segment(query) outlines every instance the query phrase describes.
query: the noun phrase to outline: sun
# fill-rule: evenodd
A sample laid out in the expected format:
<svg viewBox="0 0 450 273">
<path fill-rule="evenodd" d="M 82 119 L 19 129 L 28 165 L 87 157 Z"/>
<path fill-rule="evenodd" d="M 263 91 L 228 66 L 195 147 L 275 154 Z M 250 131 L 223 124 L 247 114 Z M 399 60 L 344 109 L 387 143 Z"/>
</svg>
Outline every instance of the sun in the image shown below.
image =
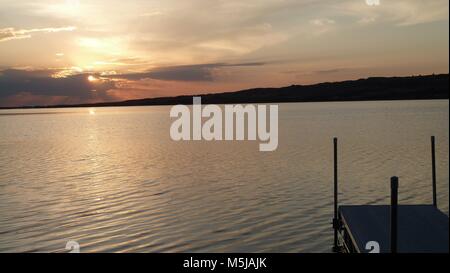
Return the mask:
<svg viewBox="0 0 450 273">
<path fill-rule="evenodd" d="M 91 75 L 89 75 L 87 79 L 89 80 L 87 81 L 94 82 L 98 80 L 96 77 L 95 77 Z"/>
<path fill-rule="evenodd" d="M 89 111 L 90 116 L 91 115 L 95 115 L 96 113 L 95 108 L 90 108 Z"/>
</svg>

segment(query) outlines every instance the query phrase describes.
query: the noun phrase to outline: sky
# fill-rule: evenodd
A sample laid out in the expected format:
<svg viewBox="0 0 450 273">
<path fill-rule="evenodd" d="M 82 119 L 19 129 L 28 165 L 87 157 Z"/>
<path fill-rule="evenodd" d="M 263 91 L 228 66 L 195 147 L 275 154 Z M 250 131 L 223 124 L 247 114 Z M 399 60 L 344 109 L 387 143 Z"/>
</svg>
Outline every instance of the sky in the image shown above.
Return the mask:
<svg viewBox="0 0 450 273">
<path fill-rule="evenodd" d="M 0 106 L 46 105 L 128 100 L 142 98 L 231 91 L 257 87 L 273 87 L 364 78 L 375 76 L 402 76 L 449 72 L 449 0 L 443 0 L 228 0 L 128 0 L 62 0 L 56 1 L 0 0 Z"/>
</svg>

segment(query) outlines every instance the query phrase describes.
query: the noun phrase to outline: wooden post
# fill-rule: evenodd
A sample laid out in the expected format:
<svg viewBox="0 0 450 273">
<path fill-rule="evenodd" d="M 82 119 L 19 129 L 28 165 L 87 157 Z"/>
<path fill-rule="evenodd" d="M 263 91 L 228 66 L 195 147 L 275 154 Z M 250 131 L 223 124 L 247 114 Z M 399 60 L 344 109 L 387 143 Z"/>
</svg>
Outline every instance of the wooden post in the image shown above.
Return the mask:
<svg viewBox="0 0 450 273">
<path fill-rule="evenodd" d="M 397 236 L 398 214 L 398 177 L 393 176 L 395 177 L 391 177 L 391 197 L 390 218 L 390 245 L 391 253 L 397 253 L 397 243 L 398 239 Z"/>
<path fill-rule="evenodd" d="M 334 148 L 334 216 L 333 220 L 334 236 L 334 243 L 333 250 L 334 252 L 338 252 L 338 227 L 339 229 L 338 220 L 338 180 L 337 175 L 338 177 L 337 166 L 337 140 L 336 136 L 333 140 Z"/>
<path fill-rule="evenodd" d="M 433 197 L 433 204 L 436 208 L 437 206 L 437 201 L 436 176 L 436 172 L 435 153 L 435 136 L 431 136 L 431 143 L 432 161 L 432 187 L 433 193 L 432 191 Z"/>
</svg>

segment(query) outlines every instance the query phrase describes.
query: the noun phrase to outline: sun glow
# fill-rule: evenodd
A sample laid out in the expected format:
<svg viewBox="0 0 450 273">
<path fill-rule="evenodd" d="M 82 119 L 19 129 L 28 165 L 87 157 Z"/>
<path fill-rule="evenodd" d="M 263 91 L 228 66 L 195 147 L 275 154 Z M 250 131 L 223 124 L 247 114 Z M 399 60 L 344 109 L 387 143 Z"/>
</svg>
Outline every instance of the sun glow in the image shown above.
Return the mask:
<svg viewBox="0 0 450 273">
<path fill-rule="evenodd" d="M 42 6 L 41 11 L 52 14 L 54 14 L 62 16 L 78 16 L 83 13 L 82 12 L 81 10 L 82 6 L 80 2 L 80 0 L 67 0 L 63 1 L 53 1 L 53 3 L 45 5 Z"/>
<path fill-rule="evenodd" d="M 91 75 L 89 75 L 87 79 L 89 80 L 87 81 L 94 82 L 98 80 L 96 77 L 95 77 Z"/>
<path fill-rule="evenodd" d="M 95 108 L 90 108 L 89 111 L 90 116 L 91 115 L 95 115 L 96 113 Z"/>
</svg>

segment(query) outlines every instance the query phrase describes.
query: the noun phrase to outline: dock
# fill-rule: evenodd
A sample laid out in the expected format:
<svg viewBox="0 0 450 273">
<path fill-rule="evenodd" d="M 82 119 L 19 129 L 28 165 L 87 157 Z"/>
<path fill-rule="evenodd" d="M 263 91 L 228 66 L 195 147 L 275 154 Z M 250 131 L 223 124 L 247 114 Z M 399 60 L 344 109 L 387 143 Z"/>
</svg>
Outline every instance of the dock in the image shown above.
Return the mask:
<svg viewBox="0 0 450 273">
<path fill-rule="evenodd" d="M 399 178 L 395 176 L 391 177 L 391 203 L 387 205 L 338 205 L 338 180 L 337 157 L 337 138 L 334 138 L 334 215 L 333 220 L 334 238 L 333 251 L 348 253 L 449 253 L 449 217 L 437 208 L 436 185 L 435 156 L 435 138 L 431 136 L 432 164 L 432 192 L 433 202 L 429 204 L 407 205 L 398 205 Z"/>
</svg>

